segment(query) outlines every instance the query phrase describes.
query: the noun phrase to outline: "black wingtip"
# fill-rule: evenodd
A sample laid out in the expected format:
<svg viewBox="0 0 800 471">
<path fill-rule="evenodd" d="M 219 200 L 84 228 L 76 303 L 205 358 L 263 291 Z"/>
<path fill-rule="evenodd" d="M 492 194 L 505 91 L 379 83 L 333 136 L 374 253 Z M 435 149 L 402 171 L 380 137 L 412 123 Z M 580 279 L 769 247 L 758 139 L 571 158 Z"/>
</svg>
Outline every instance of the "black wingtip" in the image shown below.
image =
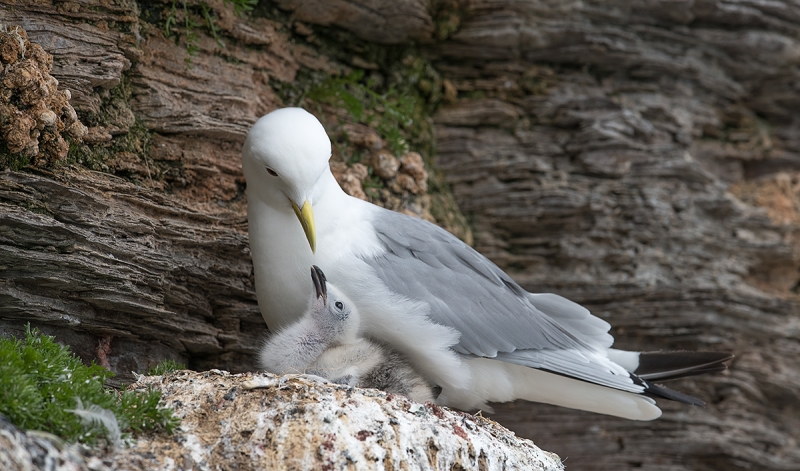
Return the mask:
<svg viewBox="0 0 800 471">
<path fill-rule="evenodd" d="M 663 381 L 702 374 L 712 373 L 724 371 L 728 367 L 724 363 L 732 359 L 734 355 L 728 352 L 688 351 L 669 351 L 665 352 L 643 352 L 639 354 L 639 365 L 634 372 L 636 376 L 649 381 L 656 380 Z"/>
<path fill-rule="evenodd" d="M 701 407 L 705 405 L 704 401 L 689 395 L 674 390 L 660 384 L 652 383 L 653 380 L 663 381 L 697 375 L 720 372 L 727 369 L 725 362 L 733 359 L 733 354 L 725 352 L 689 351 L 670 351 L 666 352 L 643 352 L 639 354 L 639 365 L 631 376 L 635 383 L 645 387 L 644 394 L 651 397 L 668 399 L 687 404 Z"/>
<path fill-rule="evenodd" d="M 646 386 L 645 394 L 652 397 L 664 398 L 676 401 L 682 403 L 702 407 L 704 407 L 706 403 L 698 398 L 679 392 L 659 384 L 648 383 Z"/>
</svg>

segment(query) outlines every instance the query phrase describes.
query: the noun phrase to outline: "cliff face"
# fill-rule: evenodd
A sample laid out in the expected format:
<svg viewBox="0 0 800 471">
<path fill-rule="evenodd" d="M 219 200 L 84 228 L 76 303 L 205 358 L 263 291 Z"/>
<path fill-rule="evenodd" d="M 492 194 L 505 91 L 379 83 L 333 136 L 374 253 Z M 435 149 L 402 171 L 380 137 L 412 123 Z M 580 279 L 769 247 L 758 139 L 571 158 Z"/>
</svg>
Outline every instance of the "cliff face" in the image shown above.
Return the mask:
<svg viewBox="0 0 800 471">
<path fill-rule="evenodd" d="M 435 64 L 463 95 L 477 96 L 440 109 L 435 117 L 438 143 L 436 162 L 451 184 L 461 208 L 473 217 L 476 248 L 510 271 L 529 291 L 554 291 L 582 303 L 612 324 L 618 347 L 633 349 L 714 349 L 737 353 L 729 374 L 680 381 L 679 387 L 710 402 L 705 410 L 667 406 L 664 418 L 651 424 L 630 424 L 534 405 L 515 404 L 501 408 L 495 418 L 525 435 L 548 429 L 540 444 L 568 459 L 571 466 L 602 469 L 667 466 L 671 469 L 789 468 L 797 464 L 797 395 L 798 243 L 798 117 L 791 86 L 797 79 L 799 14 L 787 3 L 745 6 L 726 2 L 648 2 L 637 6 L 609 1 L 577 4 L 513 2 L 502 4 L 473 2 L 467 19 L 452 39 L 437 46 Z M 583 447 L 604 452 L 587 456 Z"/>
<path fill-rule="evenodd" d="M 633 8 L 626 2 L 586 2 L 579 4 L 510 2 L 502 5 L 473 2 L 470 17 L 452 39 L 435 47 L 435 64 L 463 95 L 474 95 L 437 112 L 438 164 L 451 184 L 461 208 L 473 217 L 476 248 L 510 271 L 530 291 L 553 291 L 582 303 L 612 324 L 619 348 L 728 350 L 737 355 L 728 374 L 681 381 L 678 387 L 708 400 L 705 410 L 666 405 L 665 418 L 651 424 L 633 424 L 529 404 L 502 405 L 495 418 L 523 435 L 546 432 L 539 443 L 567 458 L 570 466 L 603 469 L 668 467 L 674 469 L 790 468 L 797 465 L 798 398 L 796 373 L 798 301 L 798 118 L 791 89 L 798 77 L 797 13 L 788 2 L 762 6 L 717 2 L 651 2 Z"/>
<path fill-rule="evenodd" d="M 800 176 L 800 135 L 797 94 L 800 15 L 790 2 L 663 1 L 537 2 L 330 2 L 291 0 L 259 4 L 254 13 L 238 17 L 229 3 L 207 1 L 214 29 L 204 26 L 201 5 L 189 2 L 189 19 L 169 2 L 0 2 L 0 23 L 23 26 L 31 40 L 53 56 L 52 75 L 72 94 L 71 102 L 88 131 L 54 172 L 33 168 L 0 173 L 0 330 L 16 333 L 27 320 L 72 345 L 86 359 L 98 359 L 119 372 L 141 371 L 165 357 L 187 361 L 192 368 L 251 369 L 253 351 L 265 329 L 257 310 L 248 255 L 240 147 L 249 126 L 266 111 L 310 97 L 337 142 L 333 165 L 347 190 L 396 209 L 434 218 L 469 241 L 470 235 L 446 188 L 471 221 L 475 247 L 508 271 L 530 291 L 553 291 L 582 303 L 612 324 L 620 349 L 723 349 L 737 354 L 729 374 L 682 381 L 675 387 L 708 400 L 707 409 L 665 405 L 665 417 L 645 425 L 534 404 L 500 405 L 494 418 L 575 466 L 596 469 L 795 469 L 800 463 L 794 431 L 800 428 L 798 355 Z M 324 98 L 370 80 L 418 97 L 414 125 L 402 126 L 405 142 L 388 134 L 388 123 L 362 120 Z M 434 165 L 427 190 L 409 175 L 375 176 L 385 150 L 399 160 L 416 150 Z"/>
</svg>

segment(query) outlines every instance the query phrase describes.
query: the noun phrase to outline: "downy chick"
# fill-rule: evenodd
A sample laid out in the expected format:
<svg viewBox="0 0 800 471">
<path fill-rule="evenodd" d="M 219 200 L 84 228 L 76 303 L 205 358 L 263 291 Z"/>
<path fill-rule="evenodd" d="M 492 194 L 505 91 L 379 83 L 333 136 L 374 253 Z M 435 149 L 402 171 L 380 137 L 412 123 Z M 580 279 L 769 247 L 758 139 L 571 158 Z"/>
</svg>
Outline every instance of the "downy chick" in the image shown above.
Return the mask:
<svg viewBox="0 0 800 471">
<path fill-rule="evenodd" d="M 438 395 L 442 388 L 432 386 L 411 367 L 410 363 L 397 352 L 371 340 L 358 336 L 360 318 L 354 304 L 334 286 L 328 283 L 323 272 L 317 266 L 312 266 L 311 274 L 315 289 L 315 298 L 310 309 L 296 322 L 270 336 L 262 346 L 259 355 L 259 367 L 274 374 L 301 373 L 319 376 L 336 383 L 365 388 L 375 388 L 391 393 L 402 394 L 417 402 L 433 401 Z"/>
</svg>

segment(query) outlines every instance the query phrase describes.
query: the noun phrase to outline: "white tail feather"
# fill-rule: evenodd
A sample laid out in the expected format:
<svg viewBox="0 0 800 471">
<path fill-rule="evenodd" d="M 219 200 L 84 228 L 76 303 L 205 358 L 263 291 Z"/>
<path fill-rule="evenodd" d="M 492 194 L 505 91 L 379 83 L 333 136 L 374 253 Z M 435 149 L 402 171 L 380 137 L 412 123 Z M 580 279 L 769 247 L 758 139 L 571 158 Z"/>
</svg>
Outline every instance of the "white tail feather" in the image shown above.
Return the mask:
<svg viewBox="0 0 800 471">
<path fill-rule="evenodd" d="M 464 361 L 471 369 L 476 382 L 470 391 L 445 389 L 440 397 L 461 408 L 467 409 L 484 408 L 481 399 L 491 402 L 504 402 L 516 398 L 620 417 L 632 420 L 649 421 L 660 417 L 662 412 L 655 404 L 654 400 L 648 397 L 614 389 L 527 367 L 483 358 L 471 358 Z"/>
</svg>

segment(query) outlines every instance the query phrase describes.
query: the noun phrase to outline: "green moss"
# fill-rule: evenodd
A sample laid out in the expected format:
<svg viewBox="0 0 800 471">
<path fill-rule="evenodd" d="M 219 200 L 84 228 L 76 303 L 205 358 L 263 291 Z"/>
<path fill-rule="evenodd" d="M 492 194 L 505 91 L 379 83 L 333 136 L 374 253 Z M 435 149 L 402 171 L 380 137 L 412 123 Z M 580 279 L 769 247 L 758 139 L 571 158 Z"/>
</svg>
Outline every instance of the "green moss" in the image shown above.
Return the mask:
<svg viewBox="0 0 800 471">
<path fill-rule="evenodd" d="M 381 66 L 378 70 L 353 69 L 348 73 L 333 77 L 320 71 L 301 70 L 293 83 L 272 80 L 271 84 L 285 104 L 313 109 L 320 104 L 327 104 L 346 112 L 344 120 L 369 125 L 387 140 L 390 150 L 399 155 L 413 148 L 425 156 L 433 155 L 433 133 L 429 117 L 443 97 L 442 79 L 430 64 L 417 56 L 412 48 L 380 47 L 367 43 L 359 49 L 362 57 Z M 341 55 L 341 51 L 331 53 Z"/>
<path fill-rule="evenodd" d="M 25 156 L 20 153 L 11 153 L 4 142 L 0 142 L 0 170 L 9 169 L 13 171 L 18 171 L 31 164 L 30 158 Z"/>
<path fill-rule="evenodd" d="M 114 137 L 109 145 L 93 145 L 71 142 L 69 151 L 66 161 L 66 165 L 79 165 L 92 170 L 107 172 L 111 170 L 108 165 L 109 161 L 114 158 L 116 154 L 123 152 L 129 152 L 146 159 L 150 142 L 151 134 L 140 120 L 136 119 L 127 133 Z"/>
<path fill-rule="evenodd" d="M 100 113 L 93 114 L 87 113 L 81 114 L 81 121 L 88 126 L 101 126 L 121 129 L 128 131 L 112 137 L 110 142 L 95 145 L 83 143 L 70 142 L 70 149 L 65 162 L 68 165 L 79 165 L 92 170 L 107 172 L 112 171 L 108 164 L 118 153 L 127 152 L 135 154 L 141 158 L 147 158 L 151 134 L 142 121 L 138 119 L 131 109 L 130 105 L 132 90 L 129 77 L 124 76 L 118 85 L 112 89 L 105 92 L 100 108 Z"/>
<path fill-rule="evenodd" d="M 64 346 L 55 342 L 53 337 L 42 335 L 28 326 L 24 339 L 0 339 L 0 412 L 18 427 L 28 430 L 39 430 L 51 433 L 71 442 L 95 443 L 98 438 L 107 437 L 107 430 L 100 424 L 85 425 L 73 411 L 80 401 L 86 408 L 96 406 L 113 412 L 123 432 L 135 432 L 145 430 L 165 430 L 171 433 L 178 422 L 171 410 L 159 406 L 160 392 L 150 390 L 142 392 L 136 391 L 117 392 L 104 386 L 105 381 L 114 374 L 95 364 L 86 366 Z"/>
<path fill-rule="evenodd" d="M 97 92 L 101 99 L 100 108 L 99 113 L 83 111 L 78 113 L 81 122 L 90 127 L 95 126 L 114 126 L 124 130 L 133 124 L 135 118 L 130 106 L 130 102 L 132 97 L 132 87 L 130 79 L 127 75 L 123 74 L 119 83 L 114 88 L 106 90 L 101 89 Z"/>
<path fill-rule="evenodd" d="M 363 189 L 367 195 L 373 198 L 378 198 L 379 194 L 379 190 L 385 187 L 383 180 L 376 175 L 373 174 L 373 168 L 368 167 L 368 175 L 367 179 L 363 183 Z"/>
<path fill-rule="evenodd" d="M 414 120 L 418 97 L 406 91 L 391 87 L 378 93 L 374 78 L 366 78 L 363 70 L 356 70 L 342 77 L 330 77 L 322 83 L 312 88 L 305 97 L 310 100 L 319 103 L 326 103 L 346 111 L 350 119 L 356 122 L 367 125 L 378 131 L 386 140 L 392 152 L 398 155 L 409 151 L 406 137 Z"/>
</svg>

